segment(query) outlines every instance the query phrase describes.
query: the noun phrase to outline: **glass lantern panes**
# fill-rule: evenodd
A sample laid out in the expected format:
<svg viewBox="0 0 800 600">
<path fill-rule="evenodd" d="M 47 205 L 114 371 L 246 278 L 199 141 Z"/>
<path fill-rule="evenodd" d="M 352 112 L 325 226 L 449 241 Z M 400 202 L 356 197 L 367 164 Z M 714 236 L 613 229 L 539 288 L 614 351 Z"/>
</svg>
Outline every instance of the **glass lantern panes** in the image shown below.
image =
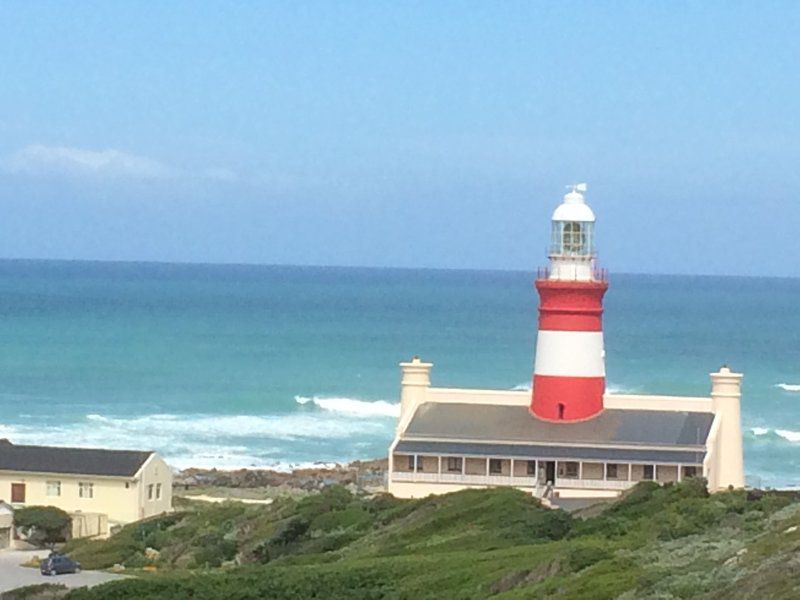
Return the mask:
<svg viewBox="0 0 800 600">
<path fill-rule="evenodd" d="M 593 255 L 593 230 L 594 224 L 590 222 L 566 221 L 554 221 L 552 229 L 552 247 L 551 251 L 553 254 L 575 256 L 589 256 Z"/>
</svg>

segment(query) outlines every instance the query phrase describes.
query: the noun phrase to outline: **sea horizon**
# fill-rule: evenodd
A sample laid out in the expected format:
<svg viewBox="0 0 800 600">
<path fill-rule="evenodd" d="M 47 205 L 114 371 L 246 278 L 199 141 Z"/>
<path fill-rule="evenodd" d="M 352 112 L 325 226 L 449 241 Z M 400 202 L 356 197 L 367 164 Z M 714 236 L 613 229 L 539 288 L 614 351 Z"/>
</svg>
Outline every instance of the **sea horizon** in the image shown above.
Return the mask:
<svg viewBox="0 0 800 600">
<path fill-rule="evenodd" d="M 59 258 L 0 257 L 0 262 L 35 263 L 93 264 L 126 265 L 144 265 L 186 267 L 244 267 L 315 269 L 331 269 L 423 271 L 487 272 L 529 274 L 535 279 L 537 268 L 547 264 L 546 256 L 531 268 L 469 267 L 381 265 L 357 265 L 310 263 L 266 263 L 242 261 L 201 261 L 164 260 Z M 677 277 L 762 279 L 773 280 L 800 280 L 800 276 L 788 275 L 764 275 L 725 273 L 694 273 L 626 271 L 609 271 L 609 277 L 624 276 Z"/>
</svg>

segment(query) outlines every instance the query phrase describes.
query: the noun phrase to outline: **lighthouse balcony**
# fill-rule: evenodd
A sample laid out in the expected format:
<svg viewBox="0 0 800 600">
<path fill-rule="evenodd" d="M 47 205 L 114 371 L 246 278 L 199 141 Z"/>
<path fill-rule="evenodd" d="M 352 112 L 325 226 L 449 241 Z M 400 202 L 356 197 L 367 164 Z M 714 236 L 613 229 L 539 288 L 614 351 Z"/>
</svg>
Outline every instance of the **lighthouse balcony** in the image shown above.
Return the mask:
<svg viewBox="0 0 800 600">
<path fill-rule="evenodd" d="M 582 265 L 573 263 L 561 265 L 556 261 L 555 267 L 539 267 L 537 270 L 537 280 L 579 281 L 586 281 L 608 283 L 608 269 L 595 267 L 588 264 Z"/>
</svg>

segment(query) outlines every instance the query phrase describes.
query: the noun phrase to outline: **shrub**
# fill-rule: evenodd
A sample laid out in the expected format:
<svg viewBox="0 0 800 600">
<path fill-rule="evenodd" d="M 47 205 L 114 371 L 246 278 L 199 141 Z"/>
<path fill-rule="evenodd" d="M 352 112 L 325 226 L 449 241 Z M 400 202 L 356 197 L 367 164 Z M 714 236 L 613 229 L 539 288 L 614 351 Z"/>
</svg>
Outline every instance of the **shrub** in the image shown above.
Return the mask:
<svg viewBox="0 0 800 600">
<path fill-rule="evenodd" d="M 58 508 L 50 506 L 34 506 L 18 509 L 14 514 L 14 524 L 27 538 L 30 543 L 37 545 L 53 545 L 58 542 L 66 541 L 71 523 L 71 518 L 66 512 Z"/>
<path fill-rule="evenodd" d="M 569 567 L 576 572 L 580 571 L 596 563 L 611 557 L 611 553 L 606 544 L 602 542 L 576 542 L 570 546 L 567 556 Z"/>
</svg>

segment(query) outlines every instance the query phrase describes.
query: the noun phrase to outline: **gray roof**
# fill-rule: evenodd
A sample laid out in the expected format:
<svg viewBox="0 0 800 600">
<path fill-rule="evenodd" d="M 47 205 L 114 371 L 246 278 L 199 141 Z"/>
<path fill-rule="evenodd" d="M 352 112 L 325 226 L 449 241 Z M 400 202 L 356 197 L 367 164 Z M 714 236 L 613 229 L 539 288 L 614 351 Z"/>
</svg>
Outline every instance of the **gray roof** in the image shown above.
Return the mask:
<svg viewBox="0 0 800 600">
<path fill-rule="evenodd" d="M 503 444 L 401 440 L 395 448 L 395 453 L 408 454 L 459 455 L 550 460 L 576 460 L 605 462 L 660 463 L 700 465 L 705 457 L 705 449 L 698 447 L 696 451 L 684 450 L 658 450 L 592 447 L 531 445 L 525 444 Z"/>
<path fill-rule="evenodd" d="M 402 437 L 420 439 L 519 442 L 546 444 L 583 444 L 603 446 L 638 445 L 651 447 L 688 446 L 704 446 L 714 417 L 713 413 L 618 409 L 607 409 L 594 418 L 582 422 L 564 423 L 547 422 L 533 417 L 525 406 L 455 403 L 423 403 L 417 410 Z"/>
<path fill-rule="evenodd" d="M 0 471 L 15 471 L 83 475 L 133 477 L 154 452 L 148 451 L 135 451 L 15 445 L 7 443 L 0 443 Z"/>
<path fill-rule="evenodd" d="M 531 416 L 526 406 L 456 403 L 426 403 L 419 406 L 396 448 L 399 453 L 445 454 L 550 459 L 576 459 L 615 462 L 674 463 L 700 464 L 705 456 L 705 443 L 714 417 L 713 413 L 618 409 L 607 409 L 591 420 L 569 423 L 555 423 L 543 421 Z"/>
</svg>

